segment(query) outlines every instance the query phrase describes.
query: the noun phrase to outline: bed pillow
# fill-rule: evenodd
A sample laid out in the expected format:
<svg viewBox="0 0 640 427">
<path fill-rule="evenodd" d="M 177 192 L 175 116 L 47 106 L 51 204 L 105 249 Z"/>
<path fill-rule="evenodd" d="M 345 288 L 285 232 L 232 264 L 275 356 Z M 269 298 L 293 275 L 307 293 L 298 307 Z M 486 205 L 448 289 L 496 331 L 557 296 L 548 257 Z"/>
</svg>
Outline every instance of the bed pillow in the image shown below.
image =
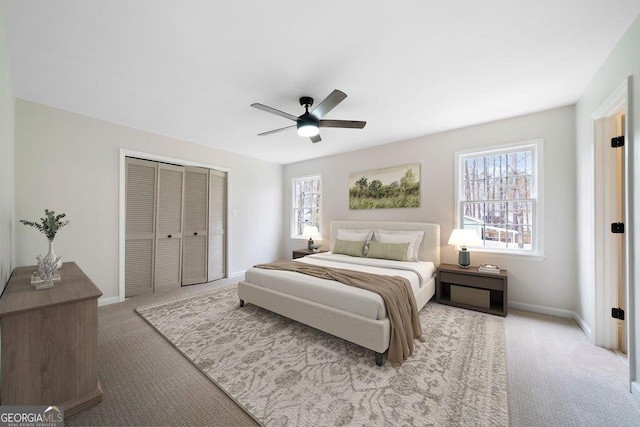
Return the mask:
<svg viewBox="0 0 640 427">
<path fill-rule="evenodd" d="M 337 254 L 342 254 L 357 257 L 363 257 L 366 241 L 355 241 L 336 239 L 332 253 Z"/>
<path fill-rule="evenodd" d="M 407 257 L 408 260 L 413 261 L 418 261 L 419 249 L 424 236 L 424 231 L 398 231 L 380 230 L 374 230 L 375 241 L 382 243 L 409 243 L 409 247 Z"/>
<path fill-rule="evenodd" d="M 400 261 L 408 261 L 408 254 L 410 243 L 383 243 L 375 241 L 371 241 L 369 244 L 369 249 L 366 257 Z"/>
<path fill-rule="evenodd" d="M 361 230 L 353 229 L 338 229 L 337 232 L 336 239 L 347 241 L 363 241 L 367 242 L 371 240 L 373 233 L 373 229 L 365 229 Z"/>
</svg>

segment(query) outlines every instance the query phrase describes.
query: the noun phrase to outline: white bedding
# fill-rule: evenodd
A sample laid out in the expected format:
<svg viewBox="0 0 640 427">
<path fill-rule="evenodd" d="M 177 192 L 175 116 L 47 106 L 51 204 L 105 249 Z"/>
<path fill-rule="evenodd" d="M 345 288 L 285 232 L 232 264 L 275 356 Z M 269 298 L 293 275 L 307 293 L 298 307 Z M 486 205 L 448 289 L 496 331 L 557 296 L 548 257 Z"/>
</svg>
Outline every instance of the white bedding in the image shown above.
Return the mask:
<svg viewBox="0 0 640 427">
<path fill-rule="evenodd" d="M 255 285 L 298 297 L 369 318 L 379 320 L 387 317 L 384 301 L 378 294 L 336 282 L 288 271 L 269 270 L 253 268 L 246 272 L 245 280 Z M 408 279 L 414 292 L 431 279 L 435 271 L 434 263 L 430 262 L 406 262 L 354 257 L 329 253 L 324 253 L 306 256 L 295 261 L 328 267 L 348 269 L 384 275 L 399 276 Z"/>
</svg>

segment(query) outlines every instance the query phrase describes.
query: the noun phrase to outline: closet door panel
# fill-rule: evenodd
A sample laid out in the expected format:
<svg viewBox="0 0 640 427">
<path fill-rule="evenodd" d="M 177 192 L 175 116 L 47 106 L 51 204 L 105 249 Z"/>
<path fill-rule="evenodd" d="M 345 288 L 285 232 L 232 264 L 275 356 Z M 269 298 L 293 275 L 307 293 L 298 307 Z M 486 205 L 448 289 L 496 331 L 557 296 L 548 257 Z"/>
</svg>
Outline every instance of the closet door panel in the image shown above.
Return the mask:
<svg viewBox="0 0 640 427">
<path fill-rule="evenodd" d="M 158 184 L 156 238 L 154 290 L 159 291 L 179 288 L 181 284 L 183 231 L 184 174 L 184 167 L 159 163 L 158 168 Z"/>
<path fill-rule="evenodd" d="M 168 165 L 159 164 L 158 207 L 158 223 L 157 228 L 158 232 L 163 234 L 172 233 L 177 235 L 182 233 L 183 221 L 183 201 L 184 179 L 184 168 Z"/>
<path fill-rule="evenodd" d="M 156 213 L 156 197 L 157 163 L 138 159 L 126 158 L 126 197 L 125 240 L 125 298 L 153 292 L 154 254 L 154 244 Z"/>
<path fill-rule="evenodd" d="M 207 282 L 207 235 L 199 235 L 197 236 L 185 236 L 183 252 L 183 277 L 182 282 L 183 286 Z"/>
<path fill-rule="evenodd" d="M 155 277 L 155 291 L 160 292 L 166 290 L 176 289 L 180 287 L 181 279 L 180 273 L 181 269 L 181 260 L 180 256 L 181 248 L 181 244 L 180 239 L 167 238 L 165 239 L 160 239 L 157 246 L 155 264 L 156 262 Z"/>
<path fill-rule="evenodd" d="M 209 239 L 209 270 L 208 268 L 209 281 L 221 279 L 225 277 L 225 272 L 226 260 L 224 248 L 225 246 L 225 238 L 224 234 L 215 234 L 215 232 L 210 234 Z"/>
<path fill-rule="evenodd" d="M 207 263 L 208 205 L 209 169 L 193 167 L 185 167 L 185 233 L 183 253 L 183 263 L 182 286 L 187 285 L 207 282 Z"/>
<path fill-rule="evenodd" d="M 212 170 L 209 173 L 209 245 L 208 268 L 208 281 L 220 279 L 226 277 L 226 212 L 227 208 L 226 203 L 226 173 Z"/>
<path fill-rule="evenodd" d="M 154 262 L 153 239 L 126 239 L 125 246 L 125 297 L 129 297 L 151 293 L 153 290 L 153 268 Z"/>
</svg>

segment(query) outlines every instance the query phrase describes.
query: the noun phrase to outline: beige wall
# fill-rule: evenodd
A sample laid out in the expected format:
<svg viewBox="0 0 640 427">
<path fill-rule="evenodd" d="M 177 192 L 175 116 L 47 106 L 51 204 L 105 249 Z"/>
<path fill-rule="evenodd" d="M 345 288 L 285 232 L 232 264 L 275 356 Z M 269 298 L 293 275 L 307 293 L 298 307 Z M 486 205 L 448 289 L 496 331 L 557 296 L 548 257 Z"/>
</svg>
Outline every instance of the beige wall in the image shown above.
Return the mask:
<svg viewBox="0 0 640 427">
<path fill-rule="evenodd" d="M 118 216 L 119 152 L 120 148 L 229 168 L 231 180 L 230 195 L 231 207 L 238 214 L 230 218 L 231 273 L 242 271 L 258 263 L 277 259 L 282 251 L 282 166 L 211 148 L 118 125 L 35 103 L 16 99 L 16 216 L 20 219 L 38 219 L 45 208 L 67 213 L 70 224 L 61 230 L 55 240 L 55 251 L 66 261 L 75 261 L 104 293 L 103 299 L 118 296 Z M 35 255 L 47 252 L 47 242 L 42 234 L 31 228 L 20 225 L 17 230 L 17 265 L 30 265 L 35 263 Z"/>
<path fill-rule="evenodd" d="M 636 195 L 631 201 L 632 211 L 626 228 L 635 243 L 631 250 L 636 254 L 635 260 L 631 260 L 631 273 L 636 272 L 631 278 L 629 293 L 630 297 L 627 320 L 635 325 L 629 324 L 630 335 L 630 369 L 632 381 L 636 381 L 640 369 L 640 352 L 637 347 L 640 342 L 640 317 L 637 309 L 640 305 L 640 230 L 636 225 L 636 220 L 640 211 L 640 197 L 637 196 L 640 185 L 640 152 L 637 148 L 640 143 L 640 16 L 631 26 L 604 63 L 576 105 L 576 147 L 575 152 L 577 163 L 577 228 L 583 232 L 578 235 L 578 269 L 578 288 L 577 311 L 592 330 L 595 326 L 595 293 L 594 266 L 595 259 L 594 218 L 594 184 L 600 177 L 595 178 L 594 167 L 595 145 L 593 114 L 622 83 L 631 75 L 632 79 L 630 88 L 631 102 L 627 118 L 629 131 L 627 135 L 626 147 L 631 166 L 629 172 L 632 185 L 631 195 Z M 640 399 L 640 387 L 636 382 L 635 391 Z"/>
<path fill-rule="evenodd" d="M 568 316 L 572 316 L 575 308 L 576 289 L 575 260 L 575 188 L 574 107 L 566 107 L 510 119 L 456 130 L 358 151 L 292 164 L 285 166 L 283 190 L 286 210 L 284 215 L 285 249 L 289 255 L 291 250 L 306 246 L 303 240 L 290 239 L 291 197 L 291 178 L 312 173 L 323 173 L 323 198 L 324 240 L 329 237 L 329 221 L 334 220 L 383 220 L 432 222 L 441 224 L 443 263 L 457 263 L 457 253 L 446 242 L 455 224 L 454 154 L 458 151 L 542 138 L 544 142 L 544 259 L 533 259 L 526 257 L 472 253 L 472 263 L 496 263 L 509 270 L 509 299 L 510 305 Z M 351 172 L 411 163 L 421 163 L 421 208 L 406 209 L 348 210 L 348 177 Z"/>
<path fill-rule="evenodd" d="M 12 87 L 12 82 L 1 9 L 0 12 L 0 292 L 1 294 L 15 264 L 15 204 L 14 181 L 14 110 L 15 102 Z"/>
</svg>

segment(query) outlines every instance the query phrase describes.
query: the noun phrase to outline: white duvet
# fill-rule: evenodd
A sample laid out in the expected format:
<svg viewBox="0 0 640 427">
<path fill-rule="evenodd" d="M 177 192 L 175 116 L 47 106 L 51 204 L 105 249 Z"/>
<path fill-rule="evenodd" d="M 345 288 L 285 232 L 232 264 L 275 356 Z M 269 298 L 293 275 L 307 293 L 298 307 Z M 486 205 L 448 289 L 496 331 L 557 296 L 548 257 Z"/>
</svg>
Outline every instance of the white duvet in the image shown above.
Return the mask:
<svg viewBox="0 0 640 427">
<path fill-rule="evenodd" d="M 373 319 L 383 319 L 387 317 L 384 301 L 378 294 L 329 280 L 322 279 L 294 272 L 252 268 L 246 272 L 245 280 L 255 285 L 264 287 L 279 292 L 291 295 L 342 310 Z M 384 275 L 404 277 L 409 281 L 414 292 L 431 279 L 435 271 L 434 264 L 430 262 L 405 262 L 366 258 L 351 257 L 346 255 L 338 255 L 331 252 L 311 255 L 295 260 L 301 262 L 322 266 L 346 269 Z"/>
</svg>

